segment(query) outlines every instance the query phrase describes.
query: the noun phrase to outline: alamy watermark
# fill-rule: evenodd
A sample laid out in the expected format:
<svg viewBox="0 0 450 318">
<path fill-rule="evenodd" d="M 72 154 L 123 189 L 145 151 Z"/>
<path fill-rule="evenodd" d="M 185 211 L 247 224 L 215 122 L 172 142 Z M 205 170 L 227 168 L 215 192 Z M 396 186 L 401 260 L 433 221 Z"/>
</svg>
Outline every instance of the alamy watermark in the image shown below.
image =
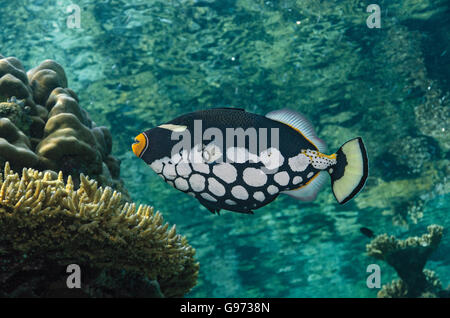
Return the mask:
<svg viewBox="0 0 450 318">
<path fill-rule="evenodd" d="M 80 29 L 81 27 L 81 9 L 78 5 L 74 4 L 70 4 L 66 9 L 66 12 L 70 14 L 67 18 L 66 23 L 67 27 L 70 29 Z"/>
<path fill-rule="evenodd" d="M 366 272 L 371 274 L 367 277 L 366 282 L 366 286 L 371 289 L 376 288 L 381 288 L 381 270 L 379 265 L 375 264 L 371 264 L 367 266 Z"/>
<path fill-rule="evenodd" d="M 81 269 L 79 265 L 75 264 L 69 264 L 66 269 L 66 273 L 70 273 L 66 280 L 66 284 L 67 288 L 71 289 L 76 288 L 81 288 Z"/>
<path fill-rule="evenodd" d="M 366 11 L 366 12 L 371 13 L 368 17 L 366 21 L 366 24 L 368 28 L 381 28 L 381 9 L 379 5 L 377 4 L 371 4 L 367 6 Z"/>
<path fill-rule="evenodd" d="M 81 29 L 81 9 L 79 5 L 75 4 L 72 4 L 66 7 L 66 12 L 70 14 L 67 18 L 66 24 L 69 29 Z M 366 12 L 371 13 L 366 20 L 366 24 L 368 28 L 381 28 L 381 7 L 377 4 L 371 4 L 366 7 Z M 302 21 L 296 21 L 296 24 L 300 24 Z M 234 60 L 234 57 L 231 59 Z"/>
<path fill-rule="evenodd" d="M 215 127 L 210 127 L 204 130 L 202 120 L 194 120 L 194 127 L 192 132 L 184 126 L 172 125 L 163 125 L 159 127 L 172 130 L 171 136 L 171 140 L 178 141 L 171 149 L 171 154 L 172 158 L 181 156 L 180 160 L 191 163 L 210 163 L 214 162 L 219 163 L 225 162 L 242 163 L 247 161 L 263 163 L 267 173 L 272 173 L 283 164 L 284 159 L 279 150 L 280 137 L 278 128 L 261 128 L 249 127 L 245 129 L 241 127 L 235 128 L 226 128 L 225 131 Z M 269 142 L 269 131 L 270 133 L 270 145 Z"/>
</svg>

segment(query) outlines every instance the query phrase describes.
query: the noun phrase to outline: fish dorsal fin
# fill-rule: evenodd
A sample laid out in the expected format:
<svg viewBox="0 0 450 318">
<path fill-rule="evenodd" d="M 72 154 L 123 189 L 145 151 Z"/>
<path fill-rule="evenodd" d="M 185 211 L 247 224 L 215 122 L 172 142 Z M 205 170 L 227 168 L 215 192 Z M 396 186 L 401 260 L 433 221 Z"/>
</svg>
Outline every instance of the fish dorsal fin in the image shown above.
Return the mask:
<svg viewBox="0 0 450 318">
<path fill-rule="evenodd" d="M 294 190 L 286 191 L 280 193 L 286 194 L 296 199 L 303 201 L 313 201 L 316 199 L 317 195 L 327 180 L 327 173 L 322 171 L 312 178 L 310 182 L 304 185 L 299 188 Z"/>
<path fill-rule="evenodd" d="M 315 132 L 313 126 L 309 120 L 303 115 L 295 111 L 288 109 L 283 109 L 274 111 L 267 113 L 266 115 L 267 118 L 283 123 L 297 130 L 316 147 L 319 152 L 323 153 L 327 153 L 327 148 L 325 142 L 318 137 Z"/>
<path fill-rule="evenodd" d="M 217 107 L 212 109 L 219 110 L 229 110 L 244 111 L 245 113 L 245 109 L 244 108 L 230 107 Z"/>
</svg>

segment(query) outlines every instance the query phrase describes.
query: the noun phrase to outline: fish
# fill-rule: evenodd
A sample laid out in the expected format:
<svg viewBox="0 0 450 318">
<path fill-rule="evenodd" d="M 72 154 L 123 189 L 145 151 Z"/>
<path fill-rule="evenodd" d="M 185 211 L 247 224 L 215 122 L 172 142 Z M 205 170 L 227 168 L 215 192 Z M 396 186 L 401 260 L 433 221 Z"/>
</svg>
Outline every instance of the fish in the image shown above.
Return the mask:
<svg viewBox="0 0 450 318">
<path fill-rule="evenodd" d="M 334 153 L 328 155 L 325 142 L 318 137 L 310 121 L 301 113 L 288 109 L 283 109 L 272 111 L 265 115 L 251 113 L 241 108 L 226 107 L 201 110 L 185 114 L 137 135 L 132 146 L 133 153 L 142 160 L 167 183 L 175 188 L 195 198 L 209 211 L 217 214 L 222 210 L 250 214 L 273 201 L 282 193 L 305 202 L 315 200 L 319 191 L 330 177 L 332 191 L 338 204 L 344 204 L 354 197 L 362 190 L 368 176 L 368 158 L 366 149 L 361 137 L 357 137 L 346 142 Z"/>
<path fill-rule="evenodd" d="M 360 230 L 361 233 L 369 238 L 371 238 L 375 237 L 375 235 L 373 231 L 366 227 L 361 227 Z"/>
</svg>

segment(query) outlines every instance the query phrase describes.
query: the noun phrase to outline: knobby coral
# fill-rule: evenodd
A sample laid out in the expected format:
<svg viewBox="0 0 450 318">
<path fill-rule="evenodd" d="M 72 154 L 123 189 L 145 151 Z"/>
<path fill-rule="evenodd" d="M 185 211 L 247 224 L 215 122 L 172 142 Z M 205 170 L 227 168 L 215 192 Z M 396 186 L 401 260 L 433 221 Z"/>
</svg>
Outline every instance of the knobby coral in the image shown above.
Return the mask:
<svg viewBox="0 0 450 318">
<path fill-rule="evenodd" d="M 60 295 L 68 290 L 65 286 L 68 274 L 64 271 L 69 264 L 80 265 L 83 283 L 78 296 L 161 296 L 157 284 L 165 297 L 182 296 L 196 284 L 199 266 L 194 259 L 195 250 L 188 244 L 186 238 L 176 233 L 175 225 L 171 229 L 159 212 L 155 213 L 152 207 L 121 202 L 121 193 L 113 190 L 109 187 L 99 187 L 97 182 L 81 175 L 80 187 L 76 190 L 70 175 L 65 183 L 61 171 L 57 177 L 48 172 L 44 173 L 30 168 L 24 168 L 21 176 L 10 169 L 9 163 L 5 163 L 4 174 L 0 176 L 0 258 L 0 296 L 47 296 Z"/>
<path fill-rule="evenodd" d="M 112 137 L 107 127 L 99 127 L 89 117 L 86 111 L 80 106 L 78 97 L 74 91 L 69 88 L 67 78 L 63 67 L 54 61 L 46 60 L 36 67 L 26 72 L 20 61 L 13 57 L 6 58 L 0 55 L 0 133 L 0 165 L 9 160 L 13 168 L 35 168 L 42 171 L 48 170 L 61 171 L 65 174 L 73 174 L 74 183 L 78 185 L 80 181 L 78 177 L 79 173 L 84 173 L 95 179 L 103 186 L 110 186 L 121 191 L 125 198 L 130 199 L 120 179 L 120 161 L 111 155 L 112 147 Z"/>
<path fill-rule="evenodd" d="M 443 233 L 443 227 L 438 225 L 431 225 L 427 227 L 428 233 L 424 234 L 420 237 L 410 237 L 404 240 L 400 240 L 392 236 L 385 234 L 379 235 L 370 242 L 366 247 L 369 256 L 385 261 L 395 269 L 400 279 L 384 286 L 378 293 L 378 297 L 437 297 L 447 292 L 442 290 L 441 283 L 434 272 L 424 268 L 428 258 L 437 248 L 441 240 Z"/>
</svg>

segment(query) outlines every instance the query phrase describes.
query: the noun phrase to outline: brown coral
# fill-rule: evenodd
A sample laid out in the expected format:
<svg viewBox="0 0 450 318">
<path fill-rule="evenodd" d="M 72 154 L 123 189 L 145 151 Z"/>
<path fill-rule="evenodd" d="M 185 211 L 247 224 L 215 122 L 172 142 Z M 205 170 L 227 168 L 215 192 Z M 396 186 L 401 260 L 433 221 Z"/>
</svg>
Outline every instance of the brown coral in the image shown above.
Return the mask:
<svg viewBox="0 0 450 318">
<path fill-rule="evenodd" d="M 54 179 L 50 173 L 44 173 L 31 169 L 23 169 L 21 177 L 12 171 L 7 163 L 0 181 L 0 252 L 0 295 L 13 296 L 21 295 L 34 296 L 54 295 L 54 289 L 60 290 L 64 286 L 67 275 L 64 270 L 68 264 L 78 264 L 82 270 L 83 284 L 81 292 L 83 296 L 117 296 L 114 291 L 106 289 L 106 284 L 110 288 L 117 279 L 132 280 L 149 290 L 154 290 L 151 282 L 156 280 L 160 285 L 162 293 L 167 297 L 183 295 L 195 285 L 198 272 L 198 264 L 194 260 L 195 250 L 187 243 L 186 238 L 176 234 L 175 225 L 170 230 L 159 212 L 154 213 L 153 208 L 126 203 L 121 205 L 121 194 L 108 187 L 98 188 L 97 183 L 81 175 L 81 187 L 75 191 L 71 176 L 64 184 L 62 172 Z M 127 295 L 133 296 L 140 291 L 130 288 Z"/>
<path fill-rule="evenodd" d="M 38 161 L 37 155 L 30 150 L 30 142 L 26 135 L 22 132 L 13 124 L 9 118 L 0 118 L 0 159 L 13 161 L 15 165 L 20 167 L 31 166 L 31 167 L 36 165 Z"/>
<path fill-rule="evenodd" d="M 0 58 L 0 101 L 5 101 L 9 98 L 14 97 L 25 100 L 25 104 L 30 107 L 30 114 L 33 115 L 37 114 L 36 105 L 33 99 L 32 89 L 30 87 L 26 73 L 20 61 L 14 57 L 10 57 L 6 58 Z"/>
<path fill-rule="evenodd" d="M 411 294 L 410 289 L 406 283 L 402 280 L 395 280 L 390 283 L 382 286 L 382 289 L 377 293 L 378 298 L 405 298 L 410 297 Z M 419 298 L 434 298 L 439 297 L 442 293 L 442 285 L 440 281 L 435 272 L 430 270 L 424 269 L 423 273 L 427 282 L 426 289 L 418 292 L 415 296 Z"/>
<path fill-rule="evenodd" d="M 50 60 L 46 60 L 35 68 L 29 71 L 28 71 L 27 75 L 33 91 L 34 100 L 39 104 L 44 105 L 51 93 L 54 89 L 59 87 L 66 88 L 68 83 L 64 69 L 59 64 L 54 61 Z"/>
<path fill-rule="evenodd" d="M 394 282 L 390 285 L 383 288 L 380 292 L 379 296 L 393 297 L 394 294 L 398 297 L 418 297 L 423 293 L 431 291 L 436 292 L 436 286 L 440 286 L 429 272 L 423 271 L 428 258 L 438 246 L 441 240 L 443 233 L 443 227 L 436 225 L 431 225 L 427 227 L 428 233 L 424 234 L 420 237 L 410 237 L 404 240 L 399 240 L 393 236 L 389 236 L 385 234 L 380 235 L 373 239 L 366 247 L 369 256 L 385 261 L 396 270 L 396 271 L 402 282 Z"/>
<path fill-rule="evenodd" d="M 10 160 L 13 167 L 20 168 L 26 167 L 36 168 L 42 171 L 48 170 L 61 171 L 66 174 L 75 174 L 74 183 L 79 184 L 78 173 L 84 173 L 98 180 L 102 185 L 111 186 L 121 191 L 126 199 L 130 199 L 120 179 L 120 161 L 111 155 L 112 145 L 112 137 L 107 127 L 98 127 L 89 117 L 86 111 L 80 106 L 78 97 L 74 91 L 67 87 L 67 77 L 61 65 L 48 59 L 26 73 L 20 61 L 13 57 L 4 58 L 0 56 L 0 115 L 11 122 L 2 120 L 0 134 L 0 164 Z"/>
</svg>

